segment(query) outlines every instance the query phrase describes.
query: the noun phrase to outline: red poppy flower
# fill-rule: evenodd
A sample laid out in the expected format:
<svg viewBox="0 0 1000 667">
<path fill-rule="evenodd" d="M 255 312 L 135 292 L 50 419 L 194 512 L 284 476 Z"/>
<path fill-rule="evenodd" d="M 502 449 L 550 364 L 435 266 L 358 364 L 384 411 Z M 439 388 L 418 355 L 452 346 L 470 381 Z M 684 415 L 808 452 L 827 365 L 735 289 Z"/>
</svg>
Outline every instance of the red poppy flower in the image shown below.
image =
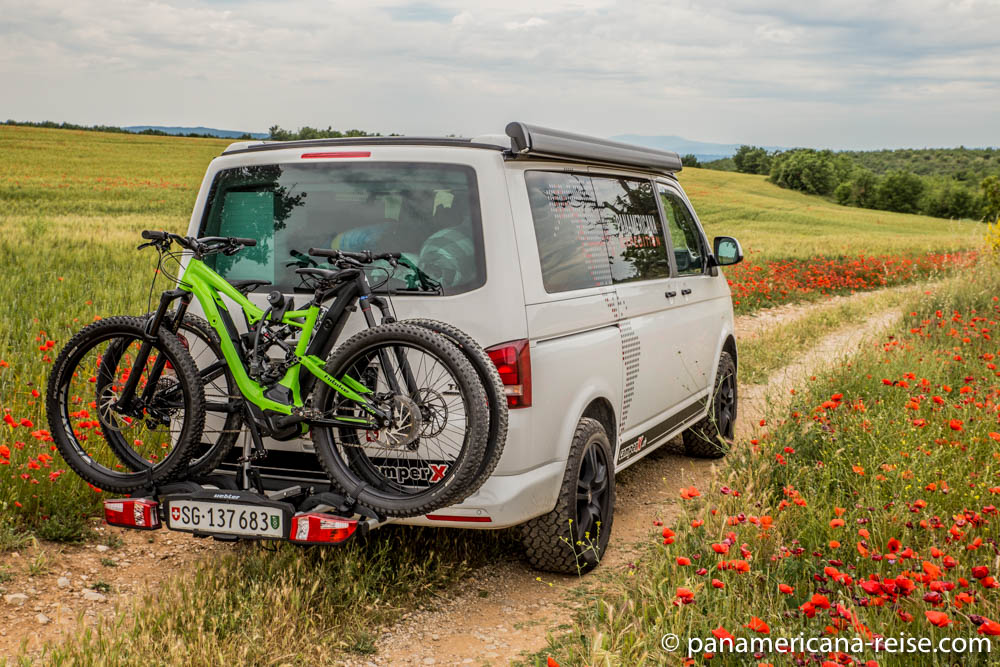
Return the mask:
<svg viewBox="0 0 1000 667">
<path fill-rule="evenodd" d="M 770 631 L 768 624 L 756 616 L 752 616 L 749 623 L 744 626 L 744 627 L 763 634 L 768 634 Z"/>
<path fill-rule="evenodd" d="M 945 613 L 936 611 L 925 611 L 925 615 L 929 622 L 938 627 L 945 627 L 954 622 Z"/>
<path fill-rule="evenodd" d="M 825 595 L 819 594 L 818 593 L 812 596 L 810 603 L 819 608 L 828 609 L 830 608 L 830 603 L 828 599 Z"/>
<path fill-rule="evenodd" d="M 711 634 L 718 639 L 724 644 L 727 643 L 731 646 L 735 645 L 734 644 L 735 637 L 727 631 L 721 626 L 717 628 L 712 630 Z"/>
<path fill-rule="evenodd" d="M 783 583 L 778 585 L 779 591 L 784 594 L 790 595 L 794 592 L 794 588 L 791 586 Z"/>
<path fill-rule="evenodd" d="M 989 619 L 984 619 L 983 623 L 979 625 L 977 632 L 982 635 L 996 636 L 1000 635 L 1000 623 L 998 623 Z"/>
</svg>

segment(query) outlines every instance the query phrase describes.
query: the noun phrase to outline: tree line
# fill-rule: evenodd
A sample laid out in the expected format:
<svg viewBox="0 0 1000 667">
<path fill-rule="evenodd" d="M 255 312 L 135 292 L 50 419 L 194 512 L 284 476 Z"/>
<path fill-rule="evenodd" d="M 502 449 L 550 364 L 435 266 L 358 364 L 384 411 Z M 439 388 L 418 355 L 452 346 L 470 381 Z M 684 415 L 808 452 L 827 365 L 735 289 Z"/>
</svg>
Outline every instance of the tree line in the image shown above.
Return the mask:
<svg viewBox="0 0 1000 667">
<path fill-rule="evenodd" d="M 767 175 L 769 181 L 783 187 L 830 198 L 840 204 L 845 205 L 955 219 L 997 220 L 1000 214 L 1000 151 L 993 149 L 934 149 L 852 152 L 834 152 L 830 150 L 800 149 L 769 152 L 762 147 L 742 145 L 730 159 L 706 163 L 704 167 Z"/>
<path fill-rule="evenodd" d="M 161 136 L 176 136 L 196 138 L 221 138 L 216 135 L 200 133 L 194 133 L 174 134 L 155 129 L 146 129 L 139 131 L 128 130 L 119 126 L 97 125 L 87 126 L 64 122 L 44 121 L 37 122 L 8 120 L 2 123 L 3 125 L 32 127 L 38 128 L 89 131 L 124 134 L 131 134 Z M 354 129 L 343 131 L 335 130 L 331 127 L 320 129 L 305 126 L 296 131 L 286 130 L 277 125 L 269 128 L 268 140 L 282 141 L 332 138 L 381 136 L 380 134 Z M 247 132 L 233 140 L 254 140 L 253 136 Z"/>
<path fill-rule="evenodd" d="M 96 125 L 87 126 L 64 122 L 44 121 L 37 122 L 8 120 L 2 123 L 3 125 L 53 129 L 88 131 L 109 133 L 143 135 L 218 139 L 220 136 L 202 133 L 188 133 L 174 134 L 151 128 L 138 131 L 129 130 L 118 126 Z M 248 133 L 235 138 L 239 140 L 250 140 L 254 138 Z"/>
<path fill-rule="evenodd" d="M 344 131 L 335 130 L 331 127 L 321 129 L 305 126 L 296 131 L 286 130 L 277 125 L 269 127 L 269 140 L 281 141 L 335 138 L 374 137 L 383 135 L 356 129 L 352 129 Z M 393 133 L 391 136 L 400 136 Z"/>
</svg>

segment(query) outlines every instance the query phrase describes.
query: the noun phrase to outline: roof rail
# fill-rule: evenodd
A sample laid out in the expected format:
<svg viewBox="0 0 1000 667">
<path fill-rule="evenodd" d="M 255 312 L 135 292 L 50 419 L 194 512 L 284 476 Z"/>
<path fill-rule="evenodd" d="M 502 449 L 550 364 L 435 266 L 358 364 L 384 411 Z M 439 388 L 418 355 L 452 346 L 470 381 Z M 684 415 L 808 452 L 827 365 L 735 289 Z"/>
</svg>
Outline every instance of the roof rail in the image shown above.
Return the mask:
<svg viewBox="0 0 1000 667">
<path fill-rule="evenodd" d="M 385 145 L 389 146 L 406 145 L 484 148 L 495 150 L 505 150 L 501 143 L 486 142 L 481 144 L 467 138 L 451 137 L 378 136 L 375 137 L 351 137 L 282 141 L 239 142 L 232 144 L 223 151 L 223 155 L 242 153 L 303 148 L 313 148 L 339 146 L 372 146 Z"/>
<path fill-rule="evenodd" d="M 506 133 L 511 139 L 511 151 L 516 155 L 581 159 L 611 164 L 645 168 L 650 170 L 673 173 L 682 170 L 681 158 L 676 152 L 653 149 L 512 121 L 506 127 Z"/>
</svg>

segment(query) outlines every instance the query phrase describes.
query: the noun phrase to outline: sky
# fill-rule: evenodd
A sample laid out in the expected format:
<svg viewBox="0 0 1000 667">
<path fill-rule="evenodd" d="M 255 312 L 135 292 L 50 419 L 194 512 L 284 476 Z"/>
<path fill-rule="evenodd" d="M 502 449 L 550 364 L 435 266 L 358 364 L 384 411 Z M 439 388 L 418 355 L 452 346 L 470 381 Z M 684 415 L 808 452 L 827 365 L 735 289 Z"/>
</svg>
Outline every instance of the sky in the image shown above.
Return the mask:
<svg viewBox="0 0 1000 667">
<path fill-rule="evenodd" d="M 501 133 L 507 121 L 516 120 L 601 136 L 624 134 L 673 135 L 704 141 L 766 145 L 859 148 L 1000 145 L 1000 0 L 937 1 L 728 0 L 693 2 L 562 0 L 451 1 L 229 0 L 0 0 L 0 119 L 51 120 L 83 124 L 201 126 L 260 132 L 275 124 L 291 130 L 305 125 L 417 135 Z"/>
</svg>

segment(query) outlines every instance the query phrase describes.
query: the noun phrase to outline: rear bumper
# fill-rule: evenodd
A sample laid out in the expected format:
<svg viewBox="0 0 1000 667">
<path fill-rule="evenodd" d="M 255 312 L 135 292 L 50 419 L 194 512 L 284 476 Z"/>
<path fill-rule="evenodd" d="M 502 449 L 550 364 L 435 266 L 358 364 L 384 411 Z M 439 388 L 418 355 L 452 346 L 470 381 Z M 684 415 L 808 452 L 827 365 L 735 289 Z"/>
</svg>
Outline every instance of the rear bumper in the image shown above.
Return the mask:
<svg viewBox="0 0 1000 667">
<path fill-rule="evenodd" d="M 410 525 L 482 529 L 498 529 L 517 525 L 550 511 L 555 507 L 565 470 L 565 461 L 556 461 L 516 475 L 494 475 L 473 495 L 460 504 L 439 510 L 427 516 L 396 520 L 395 523 Z"/>
<path fill-rule="evenodd" d="M 390 520 L 393 524 L 480 529 L 498 529 L 517 525 L 550 511 L 555 507 L 565 471 L 566 461 L 554 461 L 516 474 L 491 476 L 477 492 L 459 504 L 439 510 L 427 516 Z M 313 453 L 273 450 L 266 461 L 269 465 L 261 465 L 260 469 L 266 488 L 274 490 L 296 484 L 324 491 L 328 486 L 328 480 L 317 464 Z M 236 468 L 235 460 L 223 464 L 221 472 L 235 476 Z"/>
</svg>

